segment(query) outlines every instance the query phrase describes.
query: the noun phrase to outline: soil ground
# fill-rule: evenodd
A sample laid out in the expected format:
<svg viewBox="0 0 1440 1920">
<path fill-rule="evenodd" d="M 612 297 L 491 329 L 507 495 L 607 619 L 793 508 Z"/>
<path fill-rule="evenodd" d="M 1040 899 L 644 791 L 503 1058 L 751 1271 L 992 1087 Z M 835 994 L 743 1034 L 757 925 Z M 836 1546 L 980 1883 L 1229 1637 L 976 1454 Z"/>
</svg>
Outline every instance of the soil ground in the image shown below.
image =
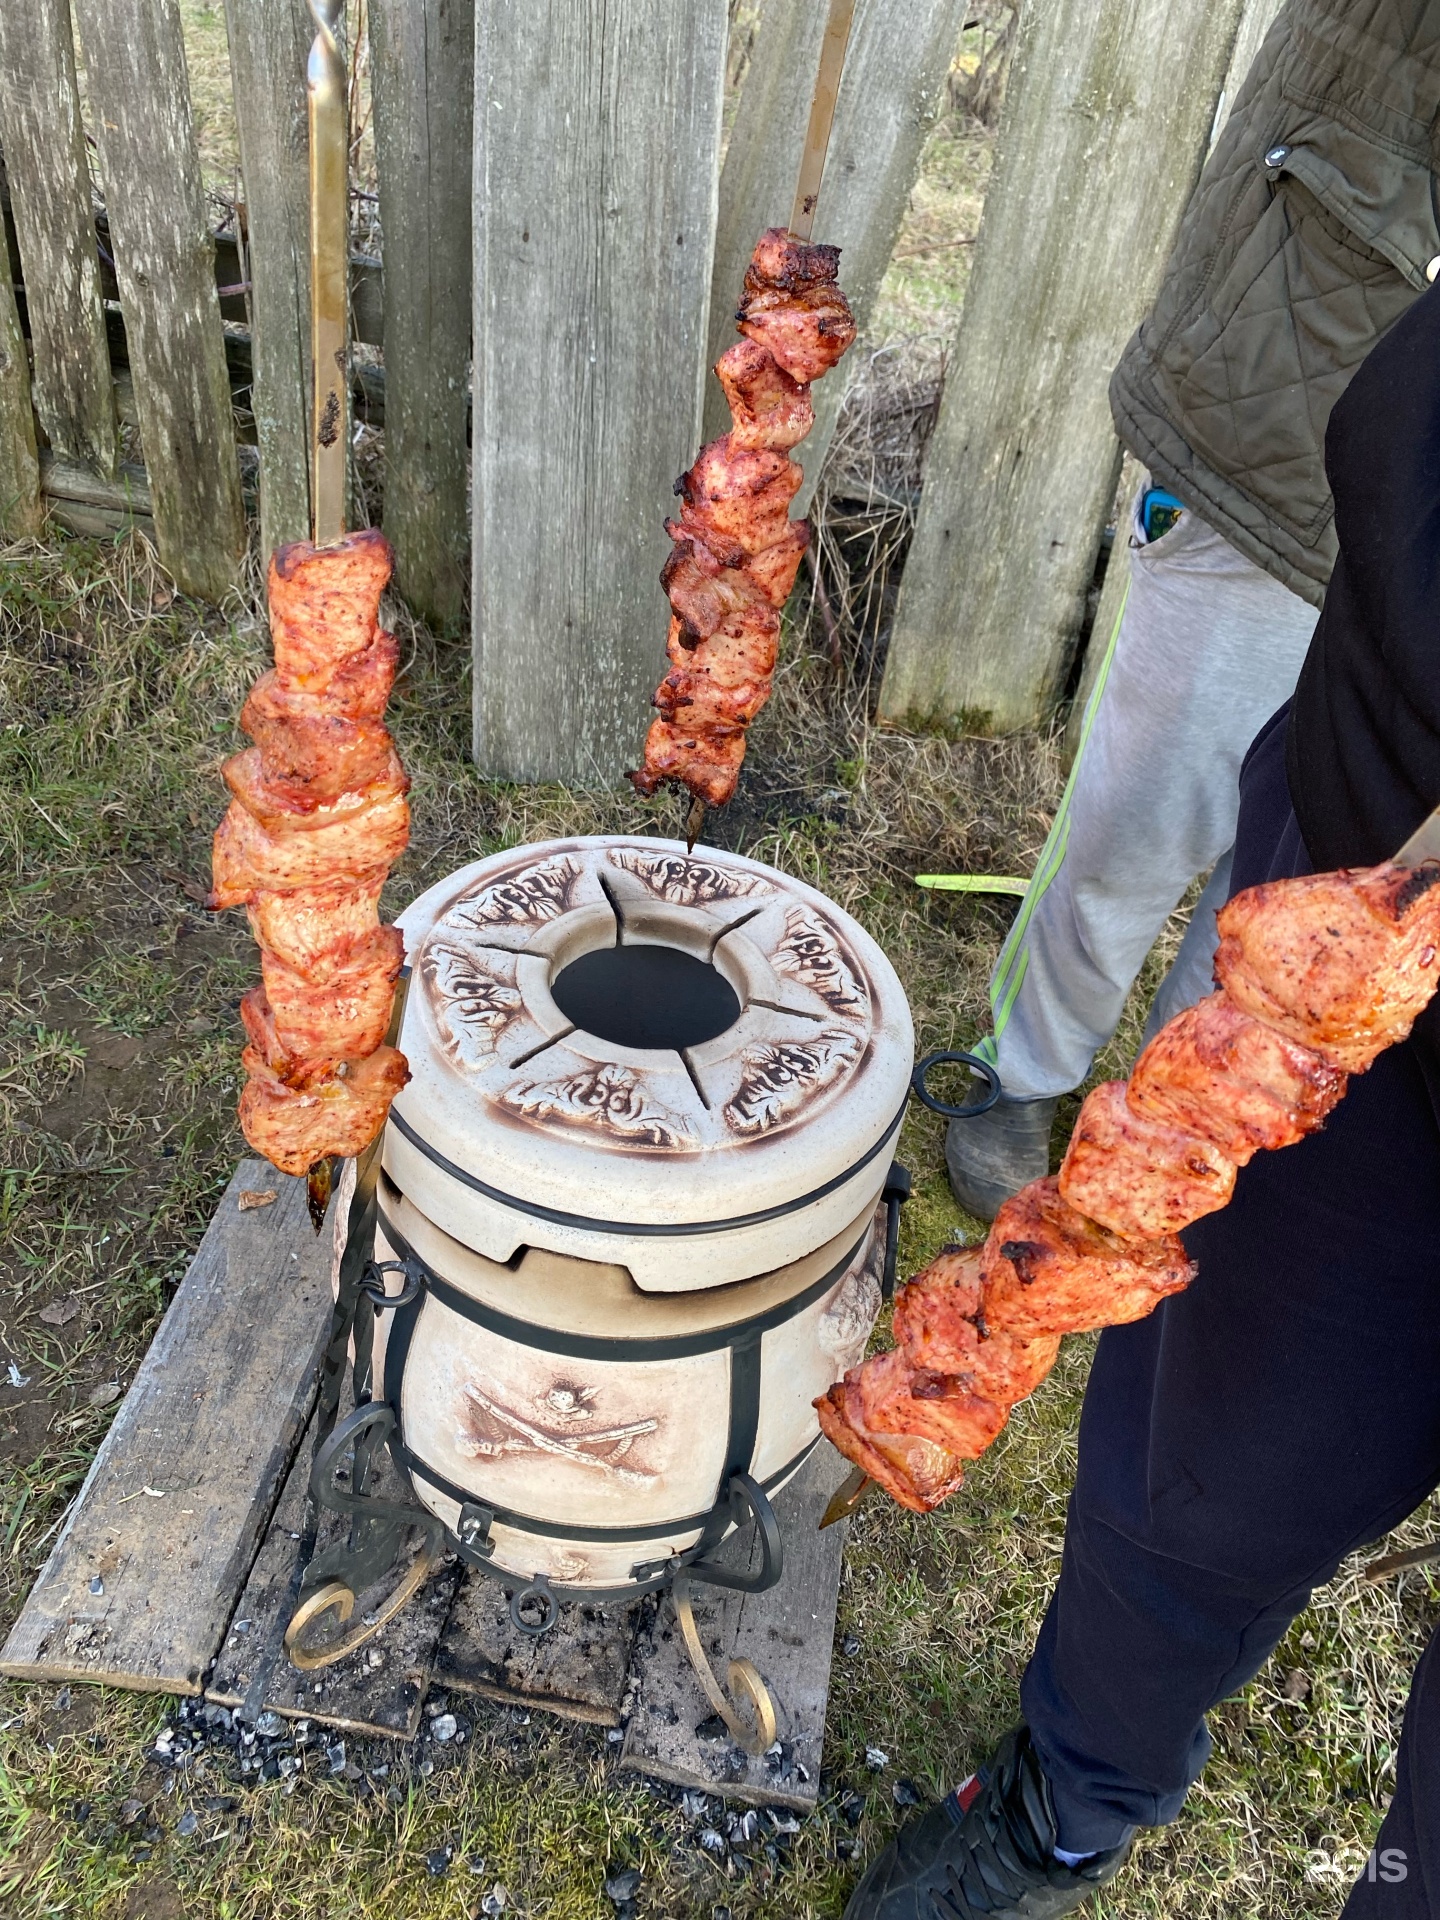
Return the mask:
<svg viewBox="0 0 1440 1920">
<path fill-rule="evenodd" d="M 77 1688 L 0 1685 L 0 1910 L 30 1920 L 424 1920 L 505 1913 L 571 1920 L 632 1913 L 648 1920 L 835 1920 L 861 1863 L 908 1813 L 968 1771 L 1015 1716 L 1018 1681 L 1057 1567 L 1090 1342 L 1077 1338 L 953 1501 L 924 1521 L 875 1500 L 860 1510 L 847 1553 L 820 1810 L 796 1828 L 617 1774 L 603 1733 L 468 1702 L 455 1703 L 465 1741 L 345 1745 L 275 1729 L 250 1746 L 166 1700 Z M 14 1618 L 242 1147 L 233 1116 L 241 1041 L 234 1009 L 256 966 L 242 917 L 210 918 L 198 907 L 241 695 L 266 659 L 253 593 L 216 613 L 177 599 L 145 548 L 67 541 L 0 551 L 0 1635 Z M 987 1026 L 985 982 L 1014 903 L 918 891 L 917 871 L 1028 872 L 1062 788 L 1054 741 L 917 738 L 875 731 L 866 716 L 907 521 L 853 513 L 837 485 L 821 501 L 825 565 L 839 609 L 838 672 L 821 622 L 804 606 L 787 636 L 776 696 L 756 726 L 740 797 L 712 826 L 715 840 L 808 878 L 860 918 L 895 960 L 911 997 L 921 1047 L 965 1046 Z M 1134 1865 L 1094 1908 L 1111 1920 L 1275 1920 L 1336 1915 L 1384 1810 L 1409 1672 L 1440 1607 L 1440 1583 L 1422 1571 L 1372 1590 L 1352 1562 L 1297 1621 L 1271 1666 L 1213 1716 L 1216 1756 L 1179 1823 L 1142 1839 Z M 393 724 L 415 781 L 416 833 L 384 903 L 391 914 L 435 877 L 485 852 L 567 831 L 675 831 L 675 802 L 484 782 L 469 763 L 468 660 L 394 611 L 407 650 Z M 837 446 L 840 465 L 885 440 L 890 480 L 913 478 L 978 219 L 991 135 L 958 111 L 933 134 L 869 341 L 871 369 Z M 901 1235 L 903 1273 L 976 1223 L 958 1216 L 944 1182 L 939 1123 L 915 1109 L 902 1146 L 918 1186 Z M 211 186 L 226 188 L 222 10 L 186 6 L 193 73 L 212 76 L 201 132 Z M 1182 920 L 1177 915 L 1152 956 L 1097 1078 L 1123 1073 Z M 629 1867 L 642 1875 L 630 1909 L 604 1892 Z M 1430 1510 L 1392 1544 L 1434 1536 Z"/>
</svg>

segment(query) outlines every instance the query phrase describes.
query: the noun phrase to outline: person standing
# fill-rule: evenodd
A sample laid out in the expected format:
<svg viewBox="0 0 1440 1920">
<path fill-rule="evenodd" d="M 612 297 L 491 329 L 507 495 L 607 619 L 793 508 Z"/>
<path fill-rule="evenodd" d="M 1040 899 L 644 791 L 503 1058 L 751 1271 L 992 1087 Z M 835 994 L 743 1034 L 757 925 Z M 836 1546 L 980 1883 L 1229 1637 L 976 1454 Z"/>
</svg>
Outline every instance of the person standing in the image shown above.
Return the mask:
<svg viewBox="0 0 1440 1920">
<path fill-rule="evenodd" d="M 892 1841 L 855 1889 L 845 1920 L 1054 1920 L 1121 1872 L 1138 1828 L 1174 1821 L 1211 1750 L 1205 1714 L 1258 1673 L 1309 1599 L 1346 1558 L 1398 1526 L 1440 1486 L 1440 995 L 1401 1042 L 1356 1076 L 1321 1130 L 1239 1169 L 1231 1203 L 1182 1232 L 1198 1276 L 1146 1318 L 1102 1332 L 1085 1394 L 1060 1573 L 1019 1691 L 1023 1718 L 983 1768 Z M 1370 866 L 1389 858 L 1440 803 L 1440 288 L 1425 294 L 1379 343 L 1334 411 L 1325 443 L 1339 538 L 1332 583 L 1293 700 L 1261 730 L 1244 764 L 1233 868 L 1234 889 L 1319 871 Z M 1440 1628 L 1416 1667 L 1398 1753 L 1393 1796 L 1343 1920 L 1440 1920 Z"/>
<path fill-rule="evenodd" d="M 1131 584 L 1084 718 L 1081 746 L 1059 811 L 992 977 L 992 1029 L 975 1050 L 999 1070 L 1003 1096 L 987 1114 L 951 1124 L 945 1148 L 952 1189 L 966 1210 L 987 1221 L 1014 1191 L 1046 1171 L 1057 1098 L 1080 1085 L 1115 1029 L 1131 986 L 1161 927 L 1197 874 L 1214 869 L 1151 1014 L 1150 1032 L 1208 990 L 1216 909 L 1228 895 L 1241 759 L 1255 734 L 1293 690 L 1335 560 L 1336 538 L 1322 449 L 1329 413 L 1367 353 L 1440 271 L 1435 202 L 1435 101 L 1440 92 L 1440 6 L 1426 0 L 1290 0 L 1264 42 L 1191 198 L 1154 307 L 1129 344 L 1110 384 L 1118 435 L 1151 473 L 1131 530 Z"/>
</svg>

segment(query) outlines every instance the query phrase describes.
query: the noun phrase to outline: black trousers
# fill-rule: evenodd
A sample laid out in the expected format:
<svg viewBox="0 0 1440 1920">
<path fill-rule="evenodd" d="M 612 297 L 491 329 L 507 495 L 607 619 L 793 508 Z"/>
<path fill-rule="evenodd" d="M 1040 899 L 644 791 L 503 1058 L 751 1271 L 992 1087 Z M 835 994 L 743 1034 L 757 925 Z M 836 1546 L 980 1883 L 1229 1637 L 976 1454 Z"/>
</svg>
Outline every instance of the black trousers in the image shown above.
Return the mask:
<svg viewBox="0 0 1440 1920">
<path fill-rule="evenodd" d="M 1318 1132 L 1294 1148 L 1259 1155 L 1240 1173 L 1232 1205 L 1186 1232 L 1200 1277 L 1146 1320 L 1102 1334 L 1086 1394 L 1061 1573 L 1022 1687 L 1022 1707 L 1056 1796 L 1063 1846 L 1081 1851 L 1115 1845 L 1129 1827 L 1172 1821 L 1211 1750 L 1203 1715 L 1258 1672 L 1295 1616 L 1348 1552 L 1385 1534 L 1440 1485 L 1440 1130 L 1414 1045 L 1383 1053 Z M 1345 1920 L 1411 1920 L 1440 1915 L 1440 1653 L 1433 1639 L 1412 1688 L 1393 1801 L 1371 1867 L 1353 1892 Z M 1310 870 L 1285 788 L 1283 709 L 1257 739 L 1244 770 L 1233 887 Z"/>
</svg>

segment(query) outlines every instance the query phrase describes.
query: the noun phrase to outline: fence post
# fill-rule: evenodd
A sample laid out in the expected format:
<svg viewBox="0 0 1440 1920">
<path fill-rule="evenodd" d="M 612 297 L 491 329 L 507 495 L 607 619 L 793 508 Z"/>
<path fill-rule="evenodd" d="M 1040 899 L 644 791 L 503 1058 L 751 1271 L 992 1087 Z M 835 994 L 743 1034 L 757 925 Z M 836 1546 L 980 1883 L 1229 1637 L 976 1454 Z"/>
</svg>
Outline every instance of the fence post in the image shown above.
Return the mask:
<svg viewBox="0 0 1440 1920">
<path fill-rule="evenodd" d="M 308 143 L 304 70 L 315 27 L 304 0 L 226 0 L 226 17 L 246 213 L 252 332 L 252 403 L 259 453 L 261 545 L 265 555 L 287 541 L 310 536 L 308 425 L 310 407 L 309 332 Z"/>
<path fill-rule="evenodd" d="M 27 5 L 0 5 L 0 128 L 23 271 L 34 358 L 34 405 L 54 451 L 111 478 L 117 466 L 117 429 L 114 390 L 101 301 L 98 252 L 90 180 L 78 95 L 69 0 L 33 0 Z"/>
<path fill-rule="evenodd" d="M 860 0 L 854 18 L 818 210 L 815 239 L 842 247 L 841 281 L 863 332 L 868 321 L 918 169 L 922 144 L 935 119 L 938 99 L 966 17 L 965 0 Z M 808 77 L 815 74 L 827 13 L 815 0 L 771 0 L 762 14 L 722 171 L 707 351 L 711 363 L 735 340 L 734 310 L 754 242 L 766 227 L 788 222 L 809 109 Z M 805 466 L 807 479 L 796 505 L 803 512 L 829 447 L 846 384 L 844 373 L 814 388 L 815 426 L 793 456 Z M 704 436 L 708 440 L 726 430 L 730 416 L 717 381 L 706 386 Z"/>
<path fill-rule="evenodd" d="M 1065 731 L 1062 756 L 1067 773 L 1078 752 L 1085 710 L 1117 624 L 1129 583 L 1131 518 L 1144 471 L 1135 460 L 1127 458 L 1116 503 L 1115 542 L 1108 560 L 1091 633 Z M 1246 0 L 1220 97 L 1213 133 L 1217 135 L 1234 102 L 1264 38 L 1279 10 L 1282 0 Z"/>
<path fill-rule="evenodd" d="M 229 388 L 215 282 L 213 244 L 207 227 L 177 0 L 78 0 L 77 7 L 141 434 L 153 500 L 160 558 L 183 591 L 219 600 L 235 579 L 246 541 Z"/>
<path fill-rule="evenodd" d="M 12 287 L 8 243 L 0 226 L 0 538 L 13 539 L 38 535 L 43 524 L 34 418 L 27 353 Z"/>
<path fill-rule="evenodd" d="M 474 0 L 370 0 L 369 23 L 381 224 L 384 237 L 385 464 L 384 528 L 396 551 L 396 585 L 417 613 L 441 629 L 457 625 L 462 615 L 467 555 L 467 438 L 469 397 Z"/>
<path fill-rule="evenodd" d="M 1109 373 L 1151 299 L 1205 149 L 1241 10 L 1240 0 L 1056 0 L 1024 8 L 972 277 L 928 459 L 914 540 L 907 561 L 879 708 L 885 721 L 1003 732 L 1040 722 L 1062 688 L 1119 462 L 1107 400 Z"/>
<path fill-rule="evenodd" d="M 524 7 L 507 0 L 478 0 L 475 85 L 473 540 L 476 759 L 490 776 L 596 784 L 636 765 L 663 656 L 667 611 L 656 577 L 670 547 L 662 529 L 674 479 L 696 453 L 712 256 L 727 0 L 556 0 Z"/>
</svg>

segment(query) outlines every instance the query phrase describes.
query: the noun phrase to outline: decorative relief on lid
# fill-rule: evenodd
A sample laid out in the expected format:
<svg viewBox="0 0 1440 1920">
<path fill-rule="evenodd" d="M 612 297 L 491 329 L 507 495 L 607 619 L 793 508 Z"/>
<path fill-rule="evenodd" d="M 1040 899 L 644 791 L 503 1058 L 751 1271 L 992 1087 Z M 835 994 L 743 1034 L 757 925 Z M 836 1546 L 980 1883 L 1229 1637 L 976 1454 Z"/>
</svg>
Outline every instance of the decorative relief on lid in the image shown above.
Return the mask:
<svg viewBox="0 0 1440 1920">
<path fill-rule="evenodd" d="M 541 923 L 555 920 L 572 907 L 577 885 L 583 870 L 578 860 L 562 854 L 507 874 L 471 896 L 461 896 L 443 917 L 440 926 L 485 928 L 508 925 Z"/>
<path fill-rule="evenodd" d="M 500 1096 L 506 1106 L 525 1118 L 555 1121 L 565 1126 L 616 1136 L 616 1142 L 634 1148 L 668 1151 L 694 1148 L 698 1141 L 687 1121 L 653 1100 L 636 1071 L 615 1063 L 603 1063 L 556 1079 L 528 1081 L 506 1088 Z"/>
<path fill-rule="evenodd" d="M 801 906 L 793 906 L 786 912 L 784 936 L 769 955 L 776 971 L 790 976 L 813 988 L 837 1015 L 859 1019 L 869 1016 L 869 996 L 866 988 L 841 953 L 837 937 L 820 916 Z"/>
<path fill-rule="evenodd" d="M 615 1156 L 685 1156 L 700 1165 L 716 1151 L 759 1163 L 788 1128 L 819 1123 L 840 1135 L 890 1124 L 908 1073 L 909 1028 L 900 989 L 857 927 L 799 882 L 725 854 L 687 855 L 678 847 L 637 840 L 580 840 L 515 851 L 486 860 L 441 888 L 433 920 L 416 919 L 412 961 L 429 1034 L 405 1037 L 415 1079 L 398 1110 L 442 1152 L 468 1166 L 498 1116 L 508 1123 L 489 1145 L 508 1169 L 501 1187 L 521 1181 L 532 1158 L 548 1179 L 581 1148 Z M 594 948 L 668 942 L 697 957 L 709 955 L 737 994 L 740 1010 L 731 1028 L 686 1048 L 637 1049 L 575 1027 L 550 995 L 554 977 Z"/>
<path fill-rule="evenodd" d="M 773 894 L 773 889 L 761 876 L 735 871 L 727 871 L 711 863 L 669 852 L 652 852 L 633 847 L 622 847 L 609 850 L 608 861 L 637 877 L 655 896 L 672 904 L 693 907 L 724 901 Z"/>
<path fill-rule="evenodd" d="M 488 1389 L 472 1381 L 464 1384 L 455 1445 L 462 1457 L 495 1459 L 512 1455 L 537 1455 L 563 1461 L 631 1487 L 646 1487 L 659 1478 L 659 1470 L 632 1454 L 637 1442 L 659 1432 L 662 1422 L 657 1416 L 644 1416 L 612 1424 L 597 1424 L 592 1404 L 600 1389 L 567 1380 L 557 1380 L 521 1405 L 509 1405 L 497 1389 Z"/>
<path fill-rule="evenodd" d="M 433 938 L 425 945 L 420 967 L 446 1053 L 459 1067 L 472 1072 L 490 1063 L 504 1031 L 523 1011 L 523 997 L 514 982 L 514 959 L 492 949 L 466 946 L 444 938 Z"/>
<path fill-rule="evenodd" d="M 767 1043 L 747 1049 L 742 1057 L 741 1086 L 724 1108 L 724 1117 L 737 1132 L 746 1135 L 762 1134 L 790 1121 L 855 1060 L 861 1050 L 858 1037 L 845 1031 L 829 1030 L 804 1041 Z"/>
</svg>

